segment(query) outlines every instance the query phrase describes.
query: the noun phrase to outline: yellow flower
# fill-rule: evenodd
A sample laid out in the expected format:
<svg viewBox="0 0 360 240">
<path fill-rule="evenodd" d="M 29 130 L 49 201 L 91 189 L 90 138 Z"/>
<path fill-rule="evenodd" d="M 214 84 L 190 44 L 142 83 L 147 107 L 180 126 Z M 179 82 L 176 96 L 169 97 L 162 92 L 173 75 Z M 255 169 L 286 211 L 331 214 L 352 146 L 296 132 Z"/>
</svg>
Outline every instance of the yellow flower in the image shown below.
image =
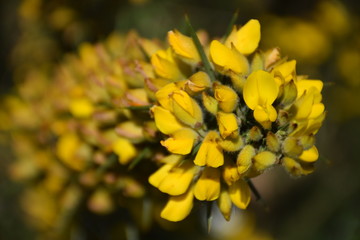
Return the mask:
<svg viewBox="0 0 360 240">
<path fill-rule="evenodd" d="M 202 201 L 206 200 L 207 201 L 212 201 L 216 200 L 219 196 L 220 192 L 220 173 L 219 169 L 217 169 L 209 167 L 205 167 L 194 187 L 194 194 L 197 199 Z"/>
<path fill-rule="evenodd" d="M 196 101 L 188 95 L 185 91 L 181 90 L 174 90 L 170 96 L 170 97 L 172 101 L 172 107 L 174 115 L 182 122 L 185 124 L 195 128 L 201 126 L 201 125 L 203 121 L 202 111 L 200 107 Z"/>
<path fill-rule="evenodd" d="M 189 186 L 195 174 L 196 168 L 191 161 L 188 161 L 179 165 L 175 165 L 170 163 L 163 166 L 156 172 L 149 177 L 150 184 L 157 188 L 161 191 L 170 195 L 175 196 L 181 195 L 185 193 Z"/>
<path fill-rule="evenodd" d="M 249 21 L 243 26 L 242 26 L 238 31 L 234 25 L 234 27 L 228 38 L 226 39 L 225 44 L 229 48 L 233 45 L 239 52 L 245 55 L 246 55 L 250 54 L 254 52 L 258 46 L 260 39 L 261 35 L 260 30 L 260 25 L 259 21 L 255 19 L 252 19 Z"/>
<path fill-rule="evenodd" d="M 246 209 L 250 201 L 250 189 L 246 182 L 243 180 L 241 179 L 229 186 L 229 194 L 232 201 L 238 208 L 242 209 Z"/>
<path fill-rule="evenodd" d="M 216 168 L 217 167 L 221 166 L 224 162 L 224 158 L 223 154 L 222 149 L 218 143 L 220 139 L 220 137 L 217 132 L 213 131 L 209 131 L 202 143 L 194 161 L 195 164 L 199 166 L 207 166 Z"/>
<path fill-rule="evenodd" d="M 210 48 L 210 56 L 211 60 L 215 65 L 215 66 L 218 70 L 219 71 L 224 74 L 227 75 L 229 70 L 232 71 L 237 74 L 247 74 L 247 73 L 249 69 L 249 64 L 245 56 L 243 55 L 239 52 L 234 47 L 230 48 L 227 47 L 218 41 L 214 39 L 211 43 Z"/>
<path fill-rule="evenodd" d="M 157 75 L 164 78 L 174 80 L 178 80 L 182 78 L 183 76 L 174 59 L 171 49 L 166 50 L 168 51 L 161 50 L 157 51 L 151 58 L 151 62 L 155 71 Z"/>
<path fill-rule="evenodd" d="M 113 151 L 119 158 L 119 162 L 122 164 L 126 164 L 128 163 L 136 156 L 137 152 L 136 148 L 134 146 L 130 141 L 125 138 L 123 138 L 119 137 L 113 144 L 112 149 L 113 147 Z"/>
<path fill-rule="evenodd" d="M 243 94 L 245 102 L 250 109 L 254 110 L 254 118 L 260 123 L 273 122 L 276 120 L 277 114 L 276 109 L 272 105 L 278 95 L 279 89 L 274 79 L 271 74 L 261 70 L 259 70 L 250 74 L 244 86 Z"/>
<path fill-rule="evenodd" d="M 211 86 L 211 81 L 207 73 L 203 72 L 204 71 L 200 71 L 190 76 L 188 81 L 186 81 L 186 85 L 191 91 L 195 93 L 203 91 Z"/>
<path fill-rule="evenodd" d="M 233 138 L 237 138 L 239 133 L 237 120 L 236 119 L 236 115 L 232 113 L 226 113 L 219 111 L 216 115 L 220 133 L 221 137 L 225 139 L 225 138 L 229 137 L 235 139 Z"/>
<path fill-rule="evenodd" d="M 225 85 L 215 83 L 214 86 L 214 91 L 215 89 L 214 96 L 217 101 L 218 101 L 220 109 L 225 112 L 229 113 L 234 111 L 237 106 L 238 102 L 238 97 L 235 91 L 231 88 Z"/>
<path fill-rule="evenodd" d="M 91 116 L 92 113 L 93 115 L 94 109 L 94 108 L 92 104 L 88 99 L 83 97 L 84 98 L 76 98 L 71 100 L 69 108 L 71 113 L 76 117 L 81 118 L 86 118 Z"/>
<path fill-rule="evenodd" d="M 160 216 L 165 219 L 173 222 L 177 222 L 182 220 L 187 217 L 190 213 L 193 206 L 193 202 L 194 194 L 191 188 L 187 192 L 181 195 L 177 196 L 171 196 L 169 200 L 166 205 L 161 212 Z"/>
<path fill-rule="evenodd" d="M 192 39 L 182 34 L 179 31 L 175 30 L 173 31 L 169 31 L 168 34 L 168 40 L 170 45 L 176 54 L 191 61 L 196 63 L 200 61 L 200 57 Z"/>
<path fill-rule="evenodd" d="M 198 135 L 196 132 L 189 128 L 183 128 L 178 130 L 172 134 L 170 134 L 171 137 L 164 141 L 159 142 L 164 146 L 171 152 L 177 154 L 185 155 L 190 153 L 194 144 L 196 139 L 197 139 Z"/>
<path fill-rule="evenodd" d="M 162 133 L 167 134 L 171 134 L 184 127 L 186 127 L 181 123 L 180 123 L 174 115 L 168 110 L 162 107 L 157 106 L 153 106 L 150 111 L 154 114 L 155 123 L 157 127 Z"/>
</svg>

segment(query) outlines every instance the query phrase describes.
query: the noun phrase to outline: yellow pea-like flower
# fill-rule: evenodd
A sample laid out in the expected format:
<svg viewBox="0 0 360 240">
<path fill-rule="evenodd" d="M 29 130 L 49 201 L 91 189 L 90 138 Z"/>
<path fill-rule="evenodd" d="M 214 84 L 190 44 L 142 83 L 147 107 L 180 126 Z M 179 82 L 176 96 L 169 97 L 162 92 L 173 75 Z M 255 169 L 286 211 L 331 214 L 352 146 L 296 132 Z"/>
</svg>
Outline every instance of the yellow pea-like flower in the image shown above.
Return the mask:
<svg viewBox="0 0 360 240">
<path fill-rule="evenodd" d="M 219 144 L 220 138 L 219 134 L 215 131 L 209 131 L 202 143 L 197 154 L 195 158 L 194 163 L 199 166 L 207 166 L 216 168 L 224 164 L 224 158 L 222 150 Z"/>
<path fill-rule="evenodd" d="M 210 78 L 207 73 L 203 72 L 204 71 L 200 71 L 190 76 L 188 81 L 186 81 L 186 85 L 191 91 L 195 93 L 203 91 L 207 88 L 211 87 L 211 82 Z"/>
<path fill-rule="evenodd" d="M 93 114 L 94 110 L 93 104 L 92 104 L 90 100 L 84 97 L 80 97 L 82 98 L 76 98 L 71 100 L 70 103 L 69 109 L 71 113 L 72 114 L 76 117 L 81 118 L 85 118 L 89 117 Z"/>
<path fill-rule="evenodd" d="M 183 123 L 192 127 L 195 128 L 200 127 L 203 122 L 203 118 L 202 111 L 198 103 L 185 92 L 186 91 L 181 90 L 177 90 L 172 93 L 170 97 L 172 101 L 172 107 L 174 115 Z"/>
<path fill-rule="evenodd" d="M 240 179 L 238 181 L 229 186 L 229 194 L 232 201 L 238 208 L 242 209 L 246 209 L 250 201 L 251 196 L 250 189 L 248 185 L 244 180 Z"/>
<path fill-rule="evenodd" d="M 238 30 L 237 30 L 235 26 L 227 39 L 226 38 L 225 44 L 227 47 L 231 47 L 232 45 L 241 53 L 245 55 L 251 54 L 255 51 L 259 44 L 260 38 L 261 38 L 260 25 L 259 21 L 255 19 L 251 19 L 243 26 Z"/>
<path fill-rule="evenodd" d="M 250 74 L 244 86 L 243 95 L 245 102 L 250 109 L 254 110 L 254 118 L 260 123 L 268 121 L 273 122 L 276 120 L 277 114 L 275 109 L 272 105 L 278 95 L 279 89 L 273 77 L 270 73 L 260 70 L 259 70 Z"/>
<path fill-rule="evenodd" d="M 245 56 L 238 52 L 234 47 L 230 48 L 227 47 L 218 41 L 217 40 L 213 40 L 210 45 L 210 56 L 212 61 L 218 69 L 221 72 L 225 74 L 229 74 L 228 71 L 230 70 L 238 74 L 246 74 L 249 70 L 249 64 Z"/>
<path fill-rule="evenodd" d="M 182 34 L 179 31 L 175 30 L 173 31 L 169 31 L 168 34 L 168 40 L 170 45 L 176 54 L 177 54 L 182 57 L 190 60 L 194 62 L 198 62 L 200 61 L 200 57 L 198 52 L 192 39 L 192 38 L 189 37 Z"/>
<path fill-rule="evenodd" d="M 177 222 L 182 220 L 188 216 L 193 206 L 193 201 L 194 195 L 192 189 L 189 189 L 187 192 L 181 195 L 177 196 L 171 196 L 168 201 L 166 205 L 161 212 L 160 216 L 165 219 L 173 222 Z"/>
<path fill-rule="evenodd" d="M 319 95 L 323 88 L 323 82 L 319 80 L 315 80 L 304 79 L 297 81 L 296 80 L 296 85 L 298 94 L 298 98 L 303 95 L 305 91 L 309 91 L 311 88 L 315 88 L 318 91 Z"/>
<path fill-rule="evenodd" d="M 168 149 L 168 151 L 172 152 L 172 153 L 185 155 L 190 153 L 194 144 L 196 139 L 197 139 L 198 135 L 195 131 L 189 128 L 183 128 L 169 135 L 172 137 L 160 142 L 161 144 L 162 145 Z"/>
<path fill-rule="evenodd" d="M 171 164 L 167 164 L 165 165 L 152 175 L 149 177 L 149 181 L 153 186 L 158 188 L 161 191 L 170 195 L 176 196 L 181 195 L 186 192 L 195 174 L 196 168 L 192 162 L 188 161 L 178 166 L 175 166 Z"/>
<path fill-rule="evenodd" d="M 240 179 L 240 176 L 238 172 L 236 164 L 231 161 L 227 160 L 226 159 L 223 169 L 222 176 L 225 181 L 228 185 L 232 185 L 235 182 Z"/>
<path fill-rule="evenodd" d="M 228 137 L 233 138 L 233 139 L 238 137 L 239 133 L 239 129 L 236 117 L 236 115 L 232 113 L 226 113 L 219 111 L 216 115 L 220 133 L 221 137 L 225 139 L 226 138 Z"/>
<path fill-rule="evenodd" d="M 130 161 L 136 156 L 137 152 L 136 148 L 134 146 L 128 139 L 119 137 L 113 144 L 112 148 L 114 153 L 119 156 L 119 162 L 122 164 L 126 164 Z"/>
<path fill-rule="evenodd" d="M 207 167 L 205 167 L 194 187 L 194 194 L 197 199 L 203 201 L 212 201 L 216 200 L 219 196 L 220 192 L 220 170 L 215 168 Z"/>
<path fill-rule="evenodd" d="M 215 83 L 217 84 L 214 84 L 214 95 L 215 99 L 219 102 L 219 106 L 222 111 L 229 113 L 234 111 L 237 106 L 238 102 L 238 96 L 236 92 L 231 88 L 225 85 L 219 84 Z"/>
<path fill-rule="evenodd" d="M 156 126 L 162 133 L 167 134 L 171 134 L 184 127 L 186 127 L 180 122 L 179 122 L 177 118 L 168 110 L 162 107 L 158 106 L 155 106 L 151 108 L 151 112 L 153 113 L 155 121 Z"/>
<path fill-rule="evenodd" d="M 170 97 L 173 92 L 177 90 L 180 90 L 175 83 L 169 83 L 163 87 L 155 93 L 155 97 L 162 107 L 171 111 L 172 111 L 172 101 Z"/>
<path fill-rule="evenodd" d="M 183 76 L 174 59 L 172 55 L 172 53 L 170 49 L 166 50 L 168 51 L 162 50 L 160 50 L 153 54 L 151 58 L 151 63 L 157 75 L 161 77 L 175 81 L 181 79 Z"/>
<path fill-rule="evenodd" d="M 67 133 L 65 134 L 60 136 L 56 146 L 56 153 L 60 160 L 64 162 L 67 166 L 69 166 L 74 169 L 79 171 L 83 169 L 86 165 L 86 163 L 83 159 L 76 156 L 76 154 L 81 145 L 81 141 L 77 135 L 72 133 Z"/>
<path fill-rule="evenodd" d="M 313 145 L 310 149 L 306 150 L 305 149 L 299 157 L 299 159 L 305 162 L 314 162 L 318 159 L 319 155 L 317 148 L 314 146 Z"/>
<path fill-rule="evenodd" d="M 219 104 L 217 100 L 211 96 L 209 95 L 205 92 L 203 92 L 202 95 L 202 99 L 204 106 L 206 110 L 214 115 L 216 115 L 218 111 L 218 106 Z"/>
<path fill-rule="evenodd" d="M 296 60 L 292 60 L 283 63 L 273 68 L 274 69 L 270 72 L 273 74 L 280 73 L 283 78 L 286 81 L 284 82 L 289 82 L 290 80 L 294 78 L 295 74 L 296 66 Z"/>
</svg>

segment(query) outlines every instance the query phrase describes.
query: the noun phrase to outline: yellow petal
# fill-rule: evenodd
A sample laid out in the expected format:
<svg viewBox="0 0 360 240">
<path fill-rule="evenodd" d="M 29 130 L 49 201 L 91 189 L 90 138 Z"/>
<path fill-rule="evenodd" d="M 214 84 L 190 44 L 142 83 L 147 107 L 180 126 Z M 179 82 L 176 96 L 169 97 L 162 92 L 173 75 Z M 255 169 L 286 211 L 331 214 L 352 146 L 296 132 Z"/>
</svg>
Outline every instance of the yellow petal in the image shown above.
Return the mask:
<svg viewBox="0 0 360 240">
<path fill-rule="evenodd" d="M 309 91 L 311 88 L 315 88 L 318 92 L 321 92 L 323 87 L 323 82 L 319 80 L 313 80 L 303 79 L 305 80 L 300 80 L 296 82 L 296 85 L 298 93 L 298 97 L 302 96 L 303 95 L 305 91 Z"/>
<path fill-rule="evenodd" d="M 159 50 L 156 54 L 152 55 L 151 60 L 151 62 L 155 71 L 157 75 L 164 78 L 174 80 L 172 81 L 178 80 L 182 78 L 182 74 L 179 69 L 172 56 L 172 54 L 170 51 Z"/>
<path fill-rule="evenodd" d="M 184 125 L 180 123 L 177 119 L 170 111 L 158 106 L 155 106 L 151 108 L 151 112 L 153 113 L 155 121 L 157 127 L 162 133 L 166 134 L 170 134 L 184 127 Z"/>
<path fill-rule="evenodd" d="M 262 171 L 271 166 L 276 162 L 276 155 L 273 153 L 269 151 L 263 151 L 254 156 L 254 168 L 259 171 Z"/>
<path fill-rule="evenodd" d="M 238 208 L 242 209 L 246 209 L 249 203 L 251 198 L 250 194 L 250 189 L 248 185 L 244 180 L 240 179 L 229 187 L 229 194 L 232 201 Z"/>
<path fill-rule="evenodd" d="M 267 105 L 265 108 L 260 105 L 259 105 L 255 107 L 254 112 L 254 118 L 260 123 L 261 123 L 269 121 L 273 122 L 275 121 L 277 117 L 277 113 L 275 109 L 272 105 Z"/>
<path fill-rule="evenodd" d="M 198 62 L 200 61 L 200 57 L 193 41 L 191 38 L 184 35 L 179 32 L 180 31 L 174 30 L 176 31 L 169 31 L 168 34 L 168 40 L 170 45 L 176 54 L 181 55 L 179 56 L 195 61 L 193 62 Z"/>
<path fill-rule="evenodd" d="M 272 75 L 267 72 L 259 70 L 250 74 L 246 81 L 244 86 L 243 95 L 245 102 L 250 109 L 254 110 L 257 105 L 265 106 L 270 105 L 274 102 L 278 95 L 279 89 Z"/>
<path fill-rule="evenodd" d="M 126 164 L 135 157 L 137 152 L 136 149 L 130 141 L 124 138 L 118 138 L 113 144 L 113 152 L 117 155 L 119 156 L 119 162 L 122 164 Z"/>
<path fill-rule="evenodd" d="M 187 217 L 190 213 L 193 206 L 193 197 L 194 197 L 192 189 L 189 189 L 187 192 L 179 196 L 173 196 L 169 198 L 169 200 L 164 208 L 161 212 L 160 216 L 165 219 L 170 221 L 177 222 L 182 220 Z"/>
<path fill-rule="evenodd" d="M 310 149 L 306 150 L 305 149 L 299 157 L 300 160 L 307 162 L 314 162 L 318 159 L 319 155 L 317 148 L 314 146 L 313 145 Z"/>
<path fill-rule="evenodd" d="M 178 166 L 174 166 L 163 179 L 158 186 L 159 190 L 170 195 L 176 196 L 185 193 L 193 179 L 195 172 L 196 169 L 194 165 L 191 161 L 186 161 L 186 162 Z"/>
<path fill-rule="evenodd" d="M 233 28 L 233 31 L 227 39 L 225 43 L 228 47 L 230 47 L 232 43 L 240 53 L 247 55 L 250 54 L 254 52 L 258 46 L 260 40 L 261 34 L 260 29 L 260 25 L 259 21 L 255 19 L 252 19 L 249 21 L 237 31 L 235 32 Z"/>
<path fill-rule="evenodd" d="M 214 95 L 215 99 L 219 102 L 219 106 L 223 111 L 228 113 L 233 112 L 236 107 L 237 107 L 238 101 L 238 96 L 236 92 L 231 88 L 225 85 L 219 84 L 214 84 Z"/>
<path fill-rule="evenodd" d="M 198 135 L 194 130 L 187 128 L 183 128 L 171 134 L 171 137 L 164 141 L 159 142 L 165 147 L 172 153 L 185 155 L 190 153 L 195 142 L 195 140 L 198 136 Z"/>
<path fill-rule="evenodd" d="M 90 117 L 91 113 L 92 115 L 94 111 L 94 108 L 92 104 L 89 99 L 85 98 L 75 98 L 77 99 L 72 99 L 70 103 L 69 109 L 71 113 L 72 114 L 76 117 L 81 118 L 85 118 Z"/>
<path fill-rule="evenodd" d="M 231 216 L 232 204 L 232 202 L 229 194 L 228 191 L 224 190 L 221 190 L 221 192 L 217 202 L 219 208 L 222 214 L 227 221 L 229 221 Z"/>
<path fill-rule="evenodd" d="M 315 103 L 312 107 L 311 112 L 309 116 L 309 118 L 316 118 L 318 117 L 324 112 L 325 108 L 324 104 L 320 103 L 316 104 Z"/>
<path fill-rule="evenodd" d="M 170 83 L 163 87 L 155 93 L 156 98 L 162 107 L 163 107 L 168 110 L 172 111 L 172 105 L 170 96 L 174 91 L 179 90 L 175 83 Z"/>
<path fill-rule="evenodd" d="M 148 180 L 151 185 L 157 188 L 159 187 L 161 183 L 166 177 L 174 166 L 175 162 L 174 164 L 170 164 L 170 163 L 164 165 L 151 175 L 150 176 Z M 173 156 L 175 155 L 171 155 L 169 156 Z"/>
<path fill-rule="evenodd" d="M 202 143 L 197 154 L 195 158 L 194 163 L 199 166 L 204 166 L 204 165 L 216 168 L 224 164 L 224 158 L 223 153 L 221 147 L 217 144 L 220 139 L 220 138 L 217 132 L 213 131 L 209 131 Z"/>
<path fill-rule="evenodd" d="M 224 165 L 223 167 L 223 171 L 222 176 L 225 181 L 228 185 L 232 185 L 235 182 L 240 179 L 240 176 L 238 172 L 237 167 L 232 161 L 226 160 Z"/>
<path fill-rule="evenodd" d="M 195 128 L 199 127 L 202 123 L 203 122 L 203 118 L 202 111 L 198 103 L 185 92 L 186 91 L 181 90 L 178 90 L 173 92 L 171 96 L 172 102 L 172 107 L 174 115 L 182 122 L 194 128 Z"/>
<path fill-rule="evenodd" d="M 252 163 L 252 159 L 255 155 L 255 148 L 251 145 L 246 145 L 240 152 L 238 155 L 237 159 L 237 163 L 239 175 L 244 173 L 251 167 Z"/>
<path fill-rule="evenodd" d="M 197 199 L 201 201 L 212 201 L 216 200 L 219 196 L 220 192 L 220 173 L 219 169 L 205 167 L 200 177 L 196 183 L 194 189 L 194 194 Z"/>
<path fill-rule="evenodd" d="M 275 67 L 272 71 L 272 73 L 274 73 L 278 72 L 282 75 L 285 80 L 285 82 L 289 82 L 294 77 L 296 68 L 296 60 L 293 60 L 286 62 Z"/>
<path fill-rule="evenodd" d="M 229 136 L 232 138 L 236 138 L 239 134 L 238 127 L 237 118 L 236 120 L 236 115 L 232 113 L 226 113 L 219 111 L 216 116 L 217 117 L 217 121 L 219 128 L 220 133 L 223 139 L 227 138 Z"/>
<path fill-rule="evenodd" d="M 312 91 L 308 91 L 310 92 L 304 92 L 304 94 L 298 99 L 296 101 L 293 105 L 291 110 L 295 111 L 295 115 L 294 118 L 298 120 L 300 120 L 308 118 L 312 110 L 312 107 L 314 103 L 314 92 Z"/>
<path fill-rule="evenodd" d="M 68 133 L 61 136 L 60 137 L 57 143 L 56 148 L 56 153 L 60 160 L 68 166 L 74 169 L 79 171 L 83 169 L 86 165 L 86 161 L 83 159 L 76 156 L 79 149 L 81 145 L 81 141 L 76 134 L 70 133 Z"/>
<path fill-rule="evenodd" d="M 214 115 L 216 115 L 218 110 L 218 101 L 214 98 L 210 96 L 205 92 L 202 93 L 202 98 L 205 109 Z"/>
<path fill-rule="evenodd" d="M 199 92 L 204 90 L 207 88 L 211 87 L 211 81 L 209 75 L 202 71 L 198 71 L 200 72 L 197 72 L 190 77 L 188 81 L 186 81 L 186 86 L 193 92 Z"/>
<path fill-rule="evenodd" d="M 231 70 L 236 73 L 241 74 L 245 74 L 248 72 L 249 66 L 247 59 L 240 53 L 235 49 L 233 48 L 231 49 L 227 47 L 218 41 L 214 39 L 211 43 L 210 48 L 210 56 L 213 63 L 217 66 L 221 68 L 221 71 L 225 73 L 226 71 Z"/>
</svg>

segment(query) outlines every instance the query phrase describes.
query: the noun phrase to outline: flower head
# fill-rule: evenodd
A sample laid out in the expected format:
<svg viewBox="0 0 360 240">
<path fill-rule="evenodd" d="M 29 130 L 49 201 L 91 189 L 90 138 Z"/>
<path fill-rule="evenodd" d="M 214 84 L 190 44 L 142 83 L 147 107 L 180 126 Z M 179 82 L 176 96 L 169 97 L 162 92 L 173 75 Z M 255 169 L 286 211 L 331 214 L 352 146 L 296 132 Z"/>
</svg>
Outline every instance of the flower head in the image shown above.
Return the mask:
<svg viewBox="0 0 360 240">
<path fill-rule="evenodd" d="M 226 219 L 230 218 L 230 208 L 232 204 L 245 210 L 250 201 L 250 190 L 247 181 L 274 166 L 281 165 L 292 175 L 304 175 L 311 172 L 319 154 L 314 144 L 314 136 L 320 127 L 324 117 L 324 106 L 321 102 L 322 81 L 318 80 L 309 80 L 296 75 L 296 61 L 281 60 L 277 48 L 262 54 L 256 51 L 260 38 L 260 23 L 256 20 L 251 20 L 239 29 L 235 28 L 223 42 L 214 39 L 209 45 L 201 46 L 209 51 L 209 56 L 213 69 L 207 69 L 202 62 L 207 60 L 199 57 L 194 50 L 201 51 L 192 39 L 181 34 L 177 31 L 169 33 L 170 50 L 166 50 L 172 61 L 187 64 L 191 71 L 181 76 L 177 75 L 170 79 L 170 83 L 164 85 L 154 92 L 158 104 L 151 108 L 157 128 L 166 136 L 160 143 L 174 156 L 181 155 L 181 160 L 164 165 L 150 177 L 150 183 L 171 196 L 161 215 L 162 217 L 171 221 L 178 221 L 186 217 L 191 211 L 193 198 L 202 201 L 217 201 L 220 209 Z M 180 73 L 182 68 L 178 66 L 178 70 L 171 70 L 175 65 L 167 69 L 167 63 L 152 62 L 156 75 L 165 77 L 156 72 L 158 68 Z M 184 207 L 182 211 L 177 209 L 177 218 L 170 209 Z M 160 173 L 161 177 L 161 185 L 153 181 Z M 163 184 L 172 186 L 171 191 L 164 191 Z M 176 177 L 179 181 L 173 181 L 177 172 L 183 173 Z M 190 168 L 190 172 L 185 174 L 184 168 Z M 214 82 L 207 76 L 215 75 Z M 179 192 L 172 192 L 179 188 Z"/>
</svg>

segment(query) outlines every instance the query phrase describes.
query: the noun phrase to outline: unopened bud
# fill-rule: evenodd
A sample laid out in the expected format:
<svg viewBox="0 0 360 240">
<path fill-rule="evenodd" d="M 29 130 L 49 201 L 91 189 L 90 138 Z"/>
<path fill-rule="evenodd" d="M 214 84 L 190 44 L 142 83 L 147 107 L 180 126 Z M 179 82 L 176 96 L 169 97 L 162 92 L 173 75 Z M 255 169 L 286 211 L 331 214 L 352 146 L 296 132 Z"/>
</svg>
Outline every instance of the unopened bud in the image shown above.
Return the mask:
<svg viewBox="0 0 360 240">
<path fill-rule="evenodd" d="M 280 149 L 280 142 L 276 135 L 274 133 L 270 132 L 268 132 L 266 139 L 266 144 L 268 149 L 273 152 L 278 152 Z"/>
</svg>

